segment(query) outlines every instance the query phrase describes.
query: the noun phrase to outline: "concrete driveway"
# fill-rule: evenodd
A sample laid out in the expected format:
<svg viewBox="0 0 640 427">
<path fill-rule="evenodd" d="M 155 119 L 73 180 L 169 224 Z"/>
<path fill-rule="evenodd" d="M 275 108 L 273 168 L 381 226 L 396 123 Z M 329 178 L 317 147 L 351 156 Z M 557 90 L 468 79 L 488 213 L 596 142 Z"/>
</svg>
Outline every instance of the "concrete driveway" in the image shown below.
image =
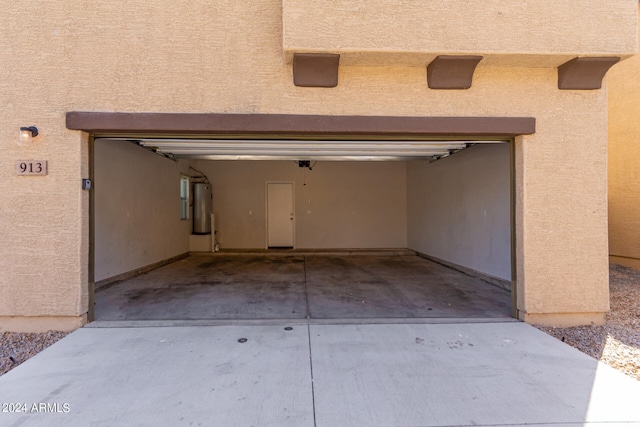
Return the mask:
<svg viewBox="0 0 640 427">
<path fill-rule="evenodd" d="M 470 323 L 323 324 L 294 320 L 286 323 L 274 322 L 204 326 L 82 328 L 0 378 L 0 394 L 3 405 L 0 421 L 2 426 L 238 426 L 319 427 L 364 426 L 525 426 L 640 425 L 640 383 L 608 367 L 528 325 L 518 322 Z"/>
</svg>

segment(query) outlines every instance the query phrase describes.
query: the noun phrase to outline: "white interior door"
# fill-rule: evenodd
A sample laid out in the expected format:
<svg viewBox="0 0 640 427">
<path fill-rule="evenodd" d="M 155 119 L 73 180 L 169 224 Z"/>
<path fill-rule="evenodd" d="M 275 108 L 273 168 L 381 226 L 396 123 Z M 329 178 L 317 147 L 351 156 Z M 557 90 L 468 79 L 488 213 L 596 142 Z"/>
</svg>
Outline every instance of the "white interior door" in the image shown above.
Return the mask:
<svg viewBox="0 0 640 427">
<path fill-rule="evenodd" d="M 267 183 L 267 247 L 281 247 L 292 248 L 294 245 L 294 214 L 293 191 L 293 183 Z"/>
</svg>

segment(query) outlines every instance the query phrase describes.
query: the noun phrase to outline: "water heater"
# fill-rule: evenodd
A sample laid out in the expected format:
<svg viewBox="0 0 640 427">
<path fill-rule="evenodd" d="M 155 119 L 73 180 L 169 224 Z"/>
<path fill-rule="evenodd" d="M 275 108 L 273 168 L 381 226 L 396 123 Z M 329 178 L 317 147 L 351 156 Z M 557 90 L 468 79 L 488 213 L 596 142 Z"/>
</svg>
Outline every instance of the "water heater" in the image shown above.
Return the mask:
<svg viewBox="0 0 640 427">
<path fill-rule="evenodd" d="M 211 233 L 211 210 L 212 200 L 211 183 L 194 183 L 193 196 L 193 234 L 207 234 Z"/>
</svg>

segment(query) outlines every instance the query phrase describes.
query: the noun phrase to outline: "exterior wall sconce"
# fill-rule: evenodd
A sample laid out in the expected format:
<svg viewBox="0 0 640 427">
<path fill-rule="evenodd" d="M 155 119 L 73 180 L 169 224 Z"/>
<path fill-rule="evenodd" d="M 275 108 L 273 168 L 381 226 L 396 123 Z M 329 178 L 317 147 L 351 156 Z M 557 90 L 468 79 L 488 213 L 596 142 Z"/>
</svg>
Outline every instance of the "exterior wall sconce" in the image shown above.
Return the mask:
<svg viewBox="0 0 640 427">
<path fill-rule="evenodd" d="M 30 127 L 20 127 L 20 140 L 21 142 L 30 143 L 32 140 L 32 138 L 37 136 L 38 135 L 38 131 L 37 127 L 33 126 L 28 126 Z"/>
</svg>

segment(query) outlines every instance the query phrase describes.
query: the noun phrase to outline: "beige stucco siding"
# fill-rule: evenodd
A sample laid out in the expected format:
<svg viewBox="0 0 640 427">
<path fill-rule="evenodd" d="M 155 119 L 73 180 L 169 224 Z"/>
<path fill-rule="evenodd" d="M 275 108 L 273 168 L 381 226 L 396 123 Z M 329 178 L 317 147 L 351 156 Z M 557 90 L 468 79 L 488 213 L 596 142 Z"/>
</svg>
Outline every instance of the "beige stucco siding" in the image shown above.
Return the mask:
<svg viewBox="0 0 640 427">
<path fill-rule="evenodd" d="M 282 5 L 279 0 L 206 2 L 128 1 L 124 3 L 72 1 L 58 2 L 14 2 L 0 0 L 0 59 L 0 99 L 7 100 L 2 104 L 0 174 L 0 316 L 80 316 L 87 311 L 88 193 L 81 190 L 80 179 L 88 176 L 86 135 L 65 129 L 65 111 L 289 113 L 299 114 L 429 116 L 531 116 L 537 119 L 536 135 L 521 138 L 516 146 L 518 175 L 517 243 L 520 309 L 528 313 L 601 312 L 607 310 L 606 91 L 558 91 L 555 68 L 498 67 L 480 63 L 471 89 L 464 91 L 438 91 L 427 89 L 424 65 L 340 66 L 338 87 L 331 89 L 294 87 L 291 66 L 284 57 L 282 34 Z M 601 54 L 628 51 L 635 42 L 635 30 L 626 23 L 630 0 L 609 1 L 605 18 L 590 21 L 589 33 L 610 41 L 612 45 L 593 44 Z M 50 173 L 45 177 L 16 177 L 15 161 L 23 159 L 48 159 Z M 29 147 L 18 143 L 18 127 L 36 124 L 42 133 Z M 620 32 L 632 41 L 609 40 L 609 32 Z M 502 33 L 495 33 L 494 49 L 502 49 Z M 509 14 L 511 1 L 496 2 Z M 590 5 L 595 12 L 605 6 Z M 460 15 L 461 24 L 470 18 Z"/>
<path fill-rule="evenodd" d="M 629 37 L 636 25 L 637 0 L 598 1 L 588 0 L 535 0 L 521 1 L 483 0 L 479 1 L 453 0 L 406 1 L 400 0 L 333 0 L 322 2 L 310 2 L 303 0 L 283 0 L 284 7 L 283 16 L 284 25 L 283 44 L 288 60 L 296 51 L 340 53 L 345 64 L 361 64 L 382 61 L 420 65 L 439 54 L 470 54 L 487 56 L 485 61 L 493 64 L 516 63 L 523 65 L 554 67 L 578 55 L 583 56 L 608 54 L 627 55 L 635 53 L 636 37 Z"/>
<path fill-rule="evenodd" d="M 592 99 L 587 108 L 583 105 L 582 116 L 570 131 L 559 126 L 563 119 L 570 120 L 564 108 L 557 111 L 555 135 L 544 140 L 539 132 L 534 137 L 524 138 L 516 144 L 517 159 L 515 166 L 523 172 L 522 180 L 517 182 L 520 199 L 516 207 L 522 227 L 517 227 L 516 242 L 522 264 L 518 270 L 518 280 L 524 284 L 524 291 L 517 295 L 528 313 L 543 313 L 557 310 L 578 313 L 582 311 L 608 311 L 608 260 L 605 254 L 607 246 L 606 161 L 606 101 L 604 93 L 594 94 L 599 100 Z"/>
<path fill-rule="evenodd" d="M 9 142 L 3 149 L 0 176 L 0 234 L 1 238 L 0 255 L 0 316 L 10 314 L 15 316 L 30 315 L 35 312 L 53 316 L 77 315 L 86 312 L 87 294 L 85 287 L 78 285 L 88 283 L 88 219 L 82 214 L 88 210 L 88 194 L 80 191 L 81 177 L 88 173 L 87 144 L 82 143 L 84 135 L 74 135 L 69 139 L 65 139 L 65 131 L 60 127 L 52 129 L 31 147 L 18 147 L 15 130 L 23 123 L 17 120 L 12 111 L 5 115 L 7 119 L 2 126 L 2 140 Z M 48 160 L 49 176 L 20 177 L 15 175 L 15 161 L 30 159 Z M 32 124 L 36 121 L 32 114 L 20 111 L 23 107 L 15 104 L 7 107 L 14 109 Z M 70 141 L 73 147 L 69 150 L 55 150 L 55 141 Z M 6 123 L 11 123 L 11 133 Z M 43 112 L 45 117 L 51 112 Z"/>
<path fill-rule="evenodd" d="M 640 83 L 637 76 L 640 71 L 640 56 L 635 56 L 611 70 L 609 81 L 609 221 L 610 253 L 613 262 L 640 268 Z"/>
</svg>

